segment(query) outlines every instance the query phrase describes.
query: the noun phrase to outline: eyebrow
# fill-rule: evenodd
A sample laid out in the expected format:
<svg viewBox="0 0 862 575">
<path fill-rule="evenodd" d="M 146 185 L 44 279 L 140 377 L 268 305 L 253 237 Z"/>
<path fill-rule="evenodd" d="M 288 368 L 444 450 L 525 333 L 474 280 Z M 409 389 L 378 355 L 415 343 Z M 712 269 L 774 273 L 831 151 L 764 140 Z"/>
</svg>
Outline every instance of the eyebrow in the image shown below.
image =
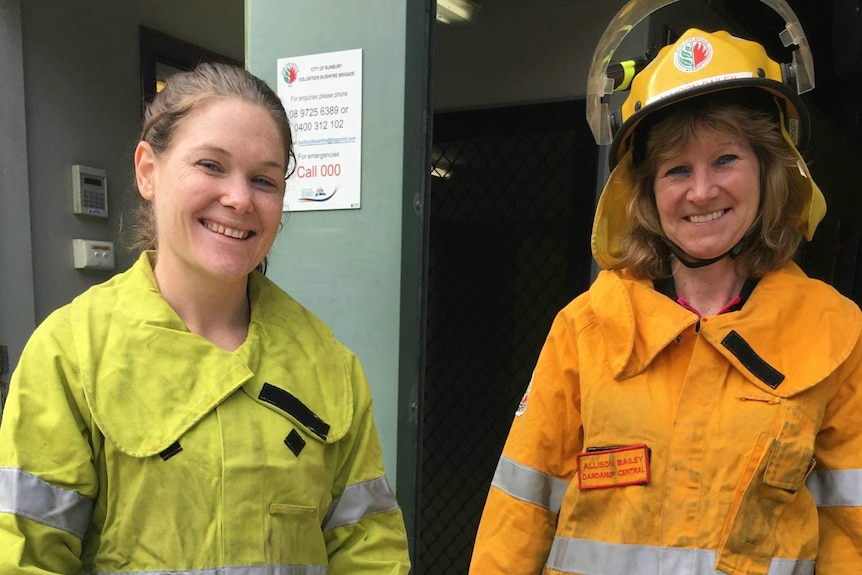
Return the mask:
<svg viewBox="0 0 862 575">
<path fill-rule="evenodd" d="M 203 144 L 189 148 L 189 152 L 193 153 L 196 152 L 205 152 L 214 153 L 231 156 L 229 151 L 217 145 Z M 285 169 L 279 162 L 272 160 L 265 160 L 261 162 L 263 166 L 269 166 L 280 170 Z"/>
</svg>

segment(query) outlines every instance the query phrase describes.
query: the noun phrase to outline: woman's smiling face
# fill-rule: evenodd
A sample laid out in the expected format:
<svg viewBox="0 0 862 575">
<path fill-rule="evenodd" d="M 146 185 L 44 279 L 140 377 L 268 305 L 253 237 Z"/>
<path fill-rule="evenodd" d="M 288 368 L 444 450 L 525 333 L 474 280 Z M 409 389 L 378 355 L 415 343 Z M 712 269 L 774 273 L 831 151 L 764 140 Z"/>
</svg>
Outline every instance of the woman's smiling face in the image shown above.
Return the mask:
<svg viewBox="0 0 862 575">
<path fill-rule="evenodd" d="M 161 273 L 188 273 L 219 280 L 242 279 L 263 260 L 273 243 L 281 222 L 287 160 L 284 156 L 284 144 L 275 122 L 264 107 L 232 98 L 219 98 L 194 111 L 181 122 L 171 140 L 170 148 L 156 156 L 146 142 L 140 143 L 135 157 L 139 188 L 143 197 L 153 202 L 156 222 L 158 254 L 157 271 Z"/>
<path fill-rule="evenodd" d="M 751 228 L 757 217 L 760 204 L 760 163 L 753 149 L 744 138 L 721 131 L 701 131 L 678 153 L 659 162 L 654 182 L 655 200 L 662 228 L 667 238 L 690 256 L 697 259 L 708 259 L 720 256 L 732 249 Z"/>
</svg>

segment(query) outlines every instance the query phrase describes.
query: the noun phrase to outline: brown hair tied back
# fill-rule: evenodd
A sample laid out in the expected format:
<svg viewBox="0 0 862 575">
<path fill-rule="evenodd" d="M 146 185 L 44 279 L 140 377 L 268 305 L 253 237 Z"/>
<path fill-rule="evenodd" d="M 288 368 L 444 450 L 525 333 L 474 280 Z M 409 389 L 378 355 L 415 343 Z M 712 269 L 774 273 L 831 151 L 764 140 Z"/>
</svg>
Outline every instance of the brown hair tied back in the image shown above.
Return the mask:
<svg viewBox="0 0 862 575">
<path fill-rule="evenodd" d="M 267 110 L 278 128 L 284 146 L 285 164 L 288 168 L 285 178 L 289 177 L 296 164 L 289 120 L 279 97 L 265 82 L 240 67 L 219 63 L 203 63 L 190 71 L 178 73 L 168 78 L 164 87 L 147 107 L 144 116 L 140 140 L 148 143 L 158 157 L 170 148 L 172 140 L 183 120 L 197 110 L 217 99 L 232 98 L 263 107 Z M 154 216 L 151 203 L 142 200 L 134 213 L 125 243 L 130 250 L 139 251 L 156 249 L 156 233 Z M 259 268 L 265 269 L 265 260 Z"/>
</svg>

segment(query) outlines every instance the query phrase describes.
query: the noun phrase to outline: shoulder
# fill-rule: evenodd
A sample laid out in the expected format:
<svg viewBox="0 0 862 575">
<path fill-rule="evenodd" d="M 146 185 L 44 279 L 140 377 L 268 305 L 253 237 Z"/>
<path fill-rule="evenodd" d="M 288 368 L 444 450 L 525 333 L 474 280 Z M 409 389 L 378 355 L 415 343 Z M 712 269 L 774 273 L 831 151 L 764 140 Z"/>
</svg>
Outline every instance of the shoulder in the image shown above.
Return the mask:
<svg viewBox="0 0 862 575">
<path fill-rule="evenodd" d="M 51 312 L 37 327 L 31 336 L 30 341 L 35 342 L 50 340 L 65 340 L 73 337 L 74 327 L 84 320 L 88 322 L 95 317 L 112 317 L 112 310 L 117 307 L 117 300 L 123 290 L 123 286 L 131 282 L 136 282 L 135 277 L 142 274 L 132 271 L 140 264 L 135 264 L 132 269 L 119 273 L 106 281 L 92 286 L 76 296 L 69 302 Z"/>
<path fill-rule="evenodd" d="M 305 343 L 337 351 L 351 357 L 353 353 L 335 337 L 330 327 L 313 312 L 301 304 L 270 279 L 257 272 L 253 272 L 249 281 L 249 292 L 252 305 L 252 322 L 260 325 L 269 333 L 293 340 L 299 338 Z"/>
<path fill-rule="evenodd" d="M 20 363 L 24 363 L 31 359 L 40 358 L 37 363 L 46 363 L 46 353 L 58 353 L 62 354 L 66 348 L 71 346 L 72 341 L 71 324 L 71 314 L 72 304 L 67 304 L 50 313 L 43 321 L 39 323 L 28 339 L 22 353 Z"/>
<path fill-rule="evenodd" d="M 75 314 L 84 313 L 89 317 L 109 316 L 113 318 L 116 313 L 132 308 L 143 308 L 151 310 L 152 300 L 164 301 L 161 297 L 155 279 L 150 258 L 150 252 L 144 252 L 134 264 L 128 269 L 115 275 L 106 281 L 92 286 L 72 300 L 69 305 L 71 313 Z"/>
<path fill-rule="evenodd" d="M 669 302 L 668 298 L 655 290 L 651 280 L 635 278 L 628 270 L 603 270 L 597 276 L 587 291 L 580 294 L 561 310 L 560 315 L 581 328 L 596 321 L 598 317 L 616 318 L 628 320 L 634 316 L 637 307 L 659 305 Z"/>
<path fill-rule="evenodd" d="M 784 307 L 798 315 L 805 314 L 834 313 L 852 324 L 862 324 L 862 313 L 856 303 L 842 294 L 833 286 L 820 280 L 808 277 L 795 263 L 790 263 L 782 268 L 766 274 L 760 281 L 754 292 L 763 303 L 771 302 L 778 307 Z"/>
</svg>

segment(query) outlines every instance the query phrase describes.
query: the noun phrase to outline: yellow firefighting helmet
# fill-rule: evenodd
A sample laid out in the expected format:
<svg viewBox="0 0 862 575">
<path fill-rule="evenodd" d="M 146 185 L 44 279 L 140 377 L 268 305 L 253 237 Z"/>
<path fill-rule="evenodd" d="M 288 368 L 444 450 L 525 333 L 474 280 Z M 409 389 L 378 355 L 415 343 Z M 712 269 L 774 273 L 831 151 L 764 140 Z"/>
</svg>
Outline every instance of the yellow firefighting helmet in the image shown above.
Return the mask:
<svg viewBox="0 0 862 575">
<path fill-rule="evenodd" d="M 793 177 L 800 179 L 806 196 L 800 221 L 805 237 L 810 240 L 818 223 L 825 214 L 825 201 L 798 150 L 801 141 L 808 137 L 808 118 L 799 94 L 813 88 L 813 64 L 807 42 L 795 16 L 782 0 L 763 0 L 783 16 L 787 25 L 781 36 L 786 46 L 794 42 L 799 48 L 794 54 L 792 64 L 780 64 L 771 59 L 760 44 L 732 36 L 725 31 L 708 32 L 694 28 L 687 30 L 672 44 L 661 49 L 655 58 L 631 78 L 633 71 L 630 67 L 616 67 L 625 71 L 622 78 L 608 79 L 608 70 L 613 52 L 633 26 L 651 12 L 676 0 L 632 1 L 625 6 L 611 23 L 600 41 L 591 71 L 587 107 L 588 122 L 599 144 L 610 144 L 609 161 L 612 172 L 598 202 L 593 226 L 592 251 L 597 263 L 604 268 L 616 267 L 619 263 L 621 237 L 629 227 L 627 207 L 631 192 L 632 146 L 633 134 L 645 118 L 680 101 L 716 92 L 743 88 L 749 93 L 753 87 L 773 96 L 785 137 L 797 154 L 798 169 L 793 170 Z M 621 83 L 623 88 L 630 86 L 630 91 L 620 110 L 611 113 L 608 95 Z"/>
</svg>

